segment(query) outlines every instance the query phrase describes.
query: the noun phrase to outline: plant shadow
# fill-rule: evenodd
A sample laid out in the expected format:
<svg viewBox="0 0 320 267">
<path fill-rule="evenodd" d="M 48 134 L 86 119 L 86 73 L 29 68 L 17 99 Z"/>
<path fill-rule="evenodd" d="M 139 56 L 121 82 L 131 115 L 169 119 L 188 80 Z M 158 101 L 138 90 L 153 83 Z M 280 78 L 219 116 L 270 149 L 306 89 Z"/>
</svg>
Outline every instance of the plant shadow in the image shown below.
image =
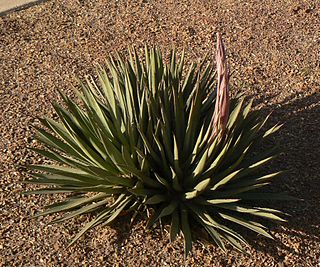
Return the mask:
<svg viewBox="0 0 320 267">
<path fill-rule="evenodd" d="M 271 207 L 278 209 L 288 214 L 287 219 L 289 221 L 281 226 L 273 224 L 268 225 L 269 229 L 276 230 L 276 232 L 300 239 L 307 244 L 312 240 L 320 244 L 320 216 L 315 216 L 318 212 L 320 200 L 320 133 L 320 94 L 314 93 L 302 98 L 297 95 L 293 95 L 279 103 L 275 104 L 267 104 L 272 98 L 263 98 L 256 102 L 255 107 L 264 103 L 268 105 L 260 110 L 262 117 L 272 112 L 272 114 L 266 126 L 270 128 L 277 123 L 283 123 L 283 127 L 272 137 L 271 143 L 278 145 L 282 151 L 278 157 L 267 167 L 269 171 L 273 171 L 286 170 L 285 174 L 274 180 L 270 187 L 270 191 L 285 192 L 292 196 L 302 200 L 292 201 L 280 201 L 272 202 Z M 300 254 L 298 249 L 281 243 L 280 239 L 276 237 L 274 241 L 263 238 L 254 238 L 249 236 L 249 242 L 254 248 L 272 256 L 280 261 L 283 260 L 283 255 L 278 253 L 278 248 L 293 254 Z"/>
</svg>

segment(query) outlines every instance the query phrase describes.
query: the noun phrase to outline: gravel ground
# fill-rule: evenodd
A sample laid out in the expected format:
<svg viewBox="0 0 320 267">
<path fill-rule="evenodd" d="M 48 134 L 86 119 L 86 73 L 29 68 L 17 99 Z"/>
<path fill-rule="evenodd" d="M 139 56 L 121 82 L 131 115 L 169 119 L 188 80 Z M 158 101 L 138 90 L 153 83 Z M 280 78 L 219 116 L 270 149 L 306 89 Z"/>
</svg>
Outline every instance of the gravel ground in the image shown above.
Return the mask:
<svg viewBox="0 0 320 267">
<path fill-rule="evenodd" d="M 0 184 L 0 266 L 317 266 L 320 262 L 320 216 L 319 212 L 320 194 L 320 142 L 319 138 L 320 122 L 320 0 L 223 0 L 219 1 L 129 0 L 68 0 L 55 0 L 0 18 Z M 170 245 L 166 231 L 144 231 L 144 222 L 137 222 L 131 230 L 126 227 L 125 218 L 112 226 L 92 230 L 74 246 L 66 248 L 67 241 L 89 218 L 83 217 L 61 225 L 46 226 L 53 217 L 30 219 L 31 215 L 53 200 L 59 200 L 61 196 L 40 197 L 36 196 L 21 196 L 21 191 L 32 188 L 20 183 L 28 177 L 15 165 L 44 161 L 25 148 L 32 145 L 32 125 L 38 125 L 37 116 L 54 116 L 49 102 L 58 98 L 56 88 L 70 94 L 76 76 L 80 77 L 92 72 L 94 63 L 101 63 L 106 55 L 114 51 L 123 51 L 129 44 L 140 48 L 146 43 L 159 45 L 165 48 L 176 47 L 180 52 L 184 47 L 190 60 L 198 60 L 208 51 L 214 52 L 214 33 L 221 30 L 228 52 L 230 64 L 234 72 L 232 80 L 233 88 L 242 85 L 246 95 L 254 97 L 256 107 L 264 113 L 274 110 L 270 123 L 285 122 L 284 127 L 274 140 L 284 151 L 270 168 L 288 170 L 287 174 L 275 181 L 272 190 L 286 191 L 299 198 L 305 198 L 302 202 L 278 203 L 279 207 L 291 214 L 288 223 L 280 226 L 272 226 L 273 242 L 247 233 L 253 248 L 248 248 L 252 255 L 246 256 L 230 251 L 224 254 L 212 244 L 195 243 L 191 256 L 184 260 L 181 239 Z"/>
</svg>

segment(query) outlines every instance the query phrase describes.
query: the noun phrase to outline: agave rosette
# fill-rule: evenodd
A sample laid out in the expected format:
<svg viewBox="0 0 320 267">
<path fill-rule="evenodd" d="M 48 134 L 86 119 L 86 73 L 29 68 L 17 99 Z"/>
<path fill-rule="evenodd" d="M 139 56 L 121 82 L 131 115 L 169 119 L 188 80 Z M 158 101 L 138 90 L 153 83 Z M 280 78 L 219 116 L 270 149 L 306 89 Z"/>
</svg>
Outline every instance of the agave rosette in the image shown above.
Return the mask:
<svg viewBox="0 0 320 267">
<path fill-rule="evenodd" d="M 261 121 L 255 111 L 250 111 L 252 100 L 247 105 L 241 95 L 229 101 L 228 90 L 228 72 L 222 43 L 218 44 L 217 60 L 218 70 L 218 90 L 215 71 L 210 63 L 192 64 L 187 68 L 184 63 L 184 54 L 178 59 L 174 50 L 170 53 L 170 62 L 165 63 L 158 48 L 145 48 L 145 60 L 140 60 L 135 51 L 130 51 L 129 60 L 124 60 L 121 56 L 109 57 L 105 67 L 98 67 L 98 80 L 88 77 L 77 94 L 82 103 L 82 108 L 61 92 L 66 108 L 54 103 L 55 110 L 60 118 L 59 122 L 46 118 L 41 120 L 46 129 L 37 129 L 37 138 L 47 149 L 32 148 L 39 154 L 57 163 L 57 165 L 32 165 L 34 179 L 30 183 L 51 185 L 47 188 L 26 193 L 33 194 L 76 193 L 68 196 L 67 200 L 49 206 L 37 216 L 63 212 L 62 216 L 52 222 L 61 222 L 79 215 L 95 212 L 96 216 L 73 238 L 72 243 L 88 230 L 100 224 L 109 224 L 122 214 L 134 216 L 140 211 L 151 210 L 147 225 L 151 226 L 162 218 L 169 221 L 171 241 L 181 232 L 184 236 L 186 256 L 191 249 L 192 241 L 191 222 L 196 222 L 205 229 L 219 247 L 225 250 L 225 244 L 229 243 L 237 250 L 244 251 L 245 240 L 236 230 L 239 225 L 270 238 L 265 226 L 258 222 L 260 217 L 283 222 L 278 210 L 255 206 L 258 200 L 282 198 L 281 194 L 256 192 L 258 188 L 268 185 L 279 173 L 261 174 L 260 168 L 275 156 L 276 150 L 272 148 L 261 153 L 251 153 L 254 148 L 279 129 L 279 125 L 263 131 L 266 119 Z"/>
</svg>

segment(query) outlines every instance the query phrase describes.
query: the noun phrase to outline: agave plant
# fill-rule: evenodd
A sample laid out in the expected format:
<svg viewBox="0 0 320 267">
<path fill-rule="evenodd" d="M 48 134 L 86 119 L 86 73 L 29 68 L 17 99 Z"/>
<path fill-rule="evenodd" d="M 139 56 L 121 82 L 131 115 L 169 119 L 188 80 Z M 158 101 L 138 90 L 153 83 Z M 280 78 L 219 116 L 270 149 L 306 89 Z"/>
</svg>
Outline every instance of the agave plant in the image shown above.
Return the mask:
<svg viewBox="0 0 320 267">
<path fill-rule="evenodd" d="M 128 61 L 118 55 L 107 60 L 105 66 L 97 68 L 97 78 L 87 77 L 86 81 L 80 84 L 77 93 L 80 105 L 61 93 L 65 105 L 52 104 L 61 121 L 45 118 L 40 120 L 46 129 L 38 128 L 36 137 L 46 149 L 31 148 L 37 153 L 57 163 L 57 165 L 31 165 L 33 178 L 29 183 L 51 185 L 47 188 L 28 192 L 26 194 L 44 194 L 69 193 L 67 200 L 49 206 L 35 216 L 64 212 L 62 216 L 52 222 L 62 222 L 79 215 L 93 212 L 96 216 L 72 239 L 71 244 L 88 230 L 96 226 L 109 224 L 122 215 L 134 217 L 139 212 L 148 214 L 147 228 L 162 219 L 170 224 L 170 237 L 172 241 L 182 232 L 185 244 L 185 256 L 190 251 L 192 244 L 191 224 L 203 227 L 218 246 L 225 250 L 225 244 L 231 244 L 237 251 L 244 251 L 245 240 L 236 229 L 240 225 L 266 237 L 272 237 L 258 219 L 265 218 L 277 221 L 283 221 L 278 210 L 256 206 L 257 200 L 282 198 L 280 194 L 256 191 L 265 186 L 280 173 L 262 174 L 260 168 L 275 156 L 276 150 L 271 148 L 260 153 L 253 152 L 258 145 L 279 129 L 279 125 L 263 131 L 266 119 L 260 120 L 256 111 L 250 111 L 252 101 L 246 104 L 243 96 L 239 95 L 229 101 L 229 76 L 224 49 L 220 36 L 218 36 L 217 55 L 217 70 L 205 60 L 201 63 L 184 66 L 184 53 L 178 58 L 175 51 L 171 51 L 168 63 L 162 58 L 161 50 L 154 48 L 146 48 L 144 60 L 139 58 L 135 51 L 129 51 Z"/>
</svg>

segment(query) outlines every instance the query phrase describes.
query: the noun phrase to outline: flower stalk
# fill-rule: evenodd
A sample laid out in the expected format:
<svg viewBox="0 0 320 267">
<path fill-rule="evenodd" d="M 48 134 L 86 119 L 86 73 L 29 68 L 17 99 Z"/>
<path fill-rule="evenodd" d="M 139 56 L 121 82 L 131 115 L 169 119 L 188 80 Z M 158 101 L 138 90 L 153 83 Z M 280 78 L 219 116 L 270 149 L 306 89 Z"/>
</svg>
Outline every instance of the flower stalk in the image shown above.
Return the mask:
<svg viewBox="0 0 320 267">
<path fill-rule="evenodd" d="M 217 76 L 217 94 L 216 98 L 214 115 L 213 128 L 213 136 L 215 136 L 221 131 L 222 136 L 225 131 L 229 117 L 230 98 L 229 95 L 229 71 L 226 59 L 226 55 L 224 46 L 223 42 L 219 33 L 217 33 L 217 49 L 216 54 Z"/>
</svg>

